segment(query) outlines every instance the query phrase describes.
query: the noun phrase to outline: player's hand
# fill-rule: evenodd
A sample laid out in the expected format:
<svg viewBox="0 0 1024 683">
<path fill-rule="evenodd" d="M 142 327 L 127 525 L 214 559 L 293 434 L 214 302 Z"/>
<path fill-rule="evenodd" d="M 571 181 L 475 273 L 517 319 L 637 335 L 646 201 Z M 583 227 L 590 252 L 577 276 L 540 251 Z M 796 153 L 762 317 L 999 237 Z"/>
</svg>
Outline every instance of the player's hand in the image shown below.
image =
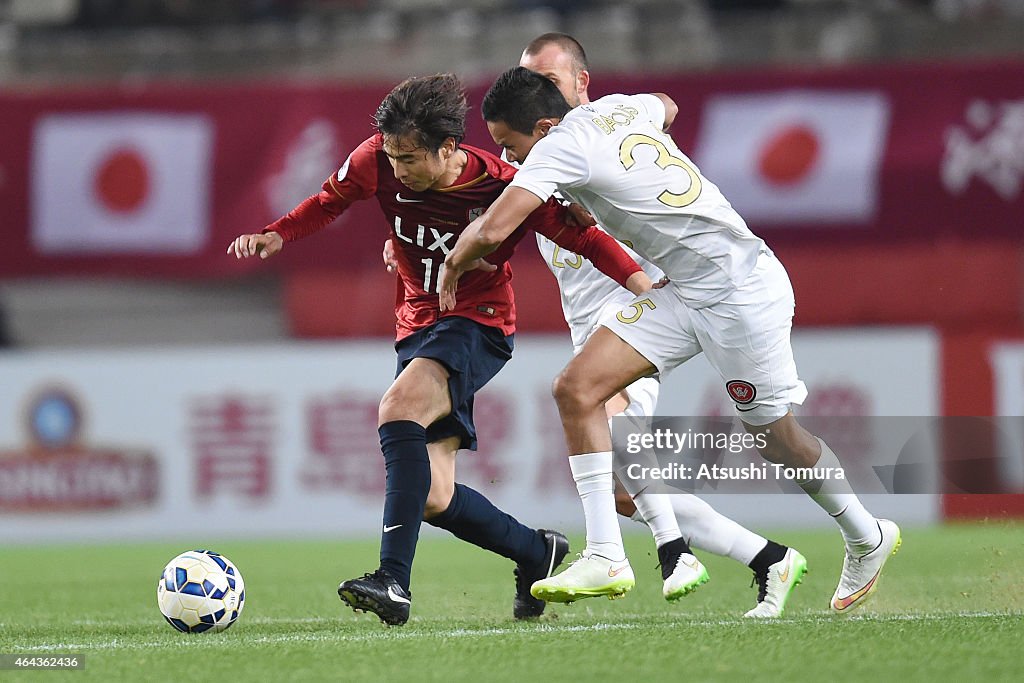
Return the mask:
<svg viewBox="0 0 1024 683">
<path fill-rule="evenodd" d="M 386 269 L 388 273 L 394 273 L 397 271 L 398 265 L 395 255 L 393 243 L 391 239 L 385 241 L 383 249 L 382 256 Z"/>
<path fill-rule="evenodd" d="M 566 222 L 571 225 L 576 225 L 580 227 L 588 227 L 597 223 L 594 216 L 581 205 L 577 203 L 571 203 L 566 206 L 567 213 Z"/>
<path fill-rule="evenodd" d="M 464 271 L 450 265 L 446 262 L 441 278 L 439 290 L 439 307 L 441 312 L 454 310 L 456 303 L 456 298 L 455 293 L 458 281 L 461 277 Z"/>
<path fill-rule="evenodd" d="M 227 254 L 235 253 L 236 259 L 247 258 L 258 255 L 262 259 L 268 258 L 280 252 L 283 247 L 283 239 L 279 233 L 273 231 L 268 233 L 250 234 L 243 234 L 236 238 L 227 248 Z"/>
<path fill-rule="evenodd" d="M 497 270 L 497 266 L 488 262 L 482 258 L 477 258 L 464 269 L 453 266 L 447 258 L 446 260 L 441 278 L 439 293 L 439 307 L 442 312 L 454 310 L 456 303 L 455 293 L 458 281 L 465 272 L 476 270 L 491 272 Z"/>
<path fill-rule="evenodd" d="M 653 284 L 652 289 L 660 289 L 664 287 L 670 283 L 670 279 L 666 276 L 663 276 L 659 281 Z"/>
</svg>

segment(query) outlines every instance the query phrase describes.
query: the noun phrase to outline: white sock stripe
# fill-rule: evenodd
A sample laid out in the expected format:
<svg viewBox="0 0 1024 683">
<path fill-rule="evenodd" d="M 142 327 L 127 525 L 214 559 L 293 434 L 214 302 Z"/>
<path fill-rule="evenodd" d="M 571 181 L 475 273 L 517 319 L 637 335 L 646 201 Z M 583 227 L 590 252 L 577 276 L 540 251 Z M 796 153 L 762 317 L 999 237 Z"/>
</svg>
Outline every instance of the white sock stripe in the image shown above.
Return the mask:
<svg viewBox="0 0 1024 683">
<path fill-rule="evenodd" d="M 578 481 L 582 479 L 596 476 L 611 475 L 613 470 L 612 451 L 605 452 L 590 453 L 575 455 L 569 457 L 569 464 L 574 480 Z"/>
</svg>

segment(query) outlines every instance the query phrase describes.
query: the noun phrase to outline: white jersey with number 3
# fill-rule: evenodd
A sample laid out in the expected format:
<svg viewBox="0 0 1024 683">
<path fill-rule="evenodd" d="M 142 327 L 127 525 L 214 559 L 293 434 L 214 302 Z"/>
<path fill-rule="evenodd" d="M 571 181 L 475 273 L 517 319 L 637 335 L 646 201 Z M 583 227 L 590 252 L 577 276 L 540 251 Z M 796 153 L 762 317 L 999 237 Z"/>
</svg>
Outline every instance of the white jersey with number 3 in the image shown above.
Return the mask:
<svg viewBox="0 0 1024 683">
<path fill-rule="evenodd" d="M 599 324 L 606 311 L 617 306 L 625 307 L 632 301 L 633 295 L 599 270 L 583 257 L 563 249 L 540 233 L 535 233 L 539 252 L 558 283 L 564 317 L 570 329 L 574 352 L 578 352 Z M 628 245 L 622 244 L 623 249 L 637 262 L 655 283 L 665 275 L 660 269 L 631 250 Z M 508 160 L 505 150 L 501 150 L 501 159 L 519 169 L 520 164 Z"/>
<path fill-rule="evenodd" d="M 652 95 L 610 95 L 571 110 L 531 151 L 510 185 L 524 188 L 544 200 L 557 192 L 587 208 L 607 233 L 631 245 L 634 251 L 666 272 L 690 307 L 701 308 L 722 301 L 742 283 L 753 270 L 760 252 L 766 248 L 762 240 L 753 234 L 715 185 L 706 179 L 663 130 L 666 109 L 660 99 Z"/>
</svg>

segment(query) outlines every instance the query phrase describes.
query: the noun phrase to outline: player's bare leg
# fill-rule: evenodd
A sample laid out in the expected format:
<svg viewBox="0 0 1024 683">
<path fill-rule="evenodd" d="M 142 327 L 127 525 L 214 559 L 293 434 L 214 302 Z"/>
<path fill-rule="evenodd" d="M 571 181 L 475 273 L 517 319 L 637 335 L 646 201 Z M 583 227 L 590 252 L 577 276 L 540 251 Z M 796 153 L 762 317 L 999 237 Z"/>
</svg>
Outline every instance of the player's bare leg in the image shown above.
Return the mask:
<svg viewBox="0 0 1024 683">
<path fill-rule="evenodd" d="M 456 457 L 458 452 L 460 439 L 454 436 L 427 444 L 428 455 L 430 462 L 430 487 L 424 509 L 424 521 L 428 522 L 448 509 L 454 494 L 456 482 Z"/>
<path fill-rule="evenodd" d="M 830 604 L 831 609 L 837 612 L 848 612 L 862 604 L 875 590 L 882 569 L 889 557 L 897 552 L 901 543 L 900 530 L 896 524 L 888 520 L 874 518 L 864 507 L 846 479 L 825 478 L 797 482 L 805 492 L 837 522 L 844 537 L 846 552 L 841 577 Z M 743 424 L 748 432 L 762 436 L 765 447 L 760 451 L 765 460 L 793 467 L 812 467 L 820 471 L 829 470 L 834 471 L 841 466 L 835 454 L 824 441 L 805 430 L 791 413 L 766 425 Z"/>
<path fill-rule="evenodd" d="M 611 331 L 603 326 L 598 328 L 575 357 L 567 365 L 555 380 L 553 388 L 571 458 L 577 454 L 611 450 L 611 437 L 605 407 L 607 401 L 638 379 L 654 374 L 657 370 L 647 359 Z"/>
<path fill-rule="evenodd" d="M 555 380 L 553 392 L 559 408 L 570 456 L 570 466 L 583 504 L 587 530 L 587 547 L 578 561 L 563 573 L 534 584 L 532 595 L 550 601 L 570 602 L 579 598 L 603 595 L 618 597 L 631 589 L 636 581 L 625 555 L 615 510 L 611 437 L 605 411 L 606 402 L 638 378 L 652 374 L 656 369 L 641 355 L 606 328 L 599 328 L 575 357 Z M 676 538 L 682 540 L 669 507 L 669 514 L 661 519 L 673 526 Z"/>
<path fill-rule="evenodd" d="M 447 369 L 439 362 L 426 358 L 414 358 L 396 378 L 383 397 L 379 409 L 378 426 L 397 420 L 410 420 L 426 426 L 451 412 L 452 407 L 447 383 L 449 376 Z"/>
</svg>

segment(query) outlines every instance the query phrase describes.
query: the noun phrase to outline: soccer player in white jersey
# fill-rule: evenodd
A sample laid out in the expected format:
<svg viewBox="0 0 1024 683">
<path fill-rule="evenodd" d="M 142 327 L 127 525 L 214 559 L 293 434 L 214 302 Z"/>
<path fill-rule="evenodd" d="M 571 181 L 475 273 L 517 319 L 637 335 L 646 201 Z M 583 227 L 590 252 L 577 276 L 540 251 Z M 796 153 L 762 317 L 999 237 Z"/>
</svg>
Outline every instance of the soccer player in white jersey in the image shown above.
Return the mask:
<svg viewBox="0 0 1024 683">
<path fill-rule="evenodd" d="M 665 271 L 669 284 L 634 299 L 626 311 L 603 322 L 558 377 L 553 388 L 570 452 L 570 466 L 581 494 L 587 525 L 587 547 L 581 558 L 561 573 L 533 584 L 533 595 L 552 602 L 623 592 L 615 578 L 629 572 L 614 508 L 611 443 L 604 402 L 639 378 L 669 371 L 702 351 L 718 372 L 746 430 L 756 436 L 765 459 L 821 474 L 798 483 L 839 525 L 847 548 L 842 573 L 830 605 L 838 613 L 856 608 L 872 593 L 886 560 L 901 544 L 897 524 L 871 516 L 845 481 L 828 476 L 841 467 L 830 447 L 798 425 L 790 406 L 802 403 L 808 393 L 797 373 L 789 339 L 795 302 L 787 273 L 763 240 L 754 235 L 718 190 L 677 147 L 665 132 L 678 110 L 668 95 L 610 95 L 572 110 L 552 81 L 520 66 L 500 76 L 485 96 L 482 109 L 491 137 L 524 166 L 495 203 L 465 230 L 447 257 L 440 297 L 442 310 L 455 304 L 457 281 L 473 261 L 495 250 L 531 211 L 556 192 L 584 206 L 611 235 L 632 245 L 633 250 Z"/>
<path fill-rule="evenodd" d="M 628 463 L 615 462 L 614 467 L 620 487 L 616 487 L 616 508 L 620 514 L 646 524 L 645 515 L 658 515 L 662 509 L 649 504 L 652 496 L 667 501 L 672 508 L 680 531 L 692 547 L 733 559 L 751 568 L 758 586 L 756 605 L 745 614 L 749 617 L 771 618 L 781 616 L 789 596 L 806 571 L 806 560 L 798 551 L 766 539 L 719 513 L 694 494 L 676 493 L 671 495 L 647 492 L 645 483 L 626 476 L 623 470 Z M 564 316 L 569 327 L 575 355 L 604 319 L 631 305 L 631 295 L 581 257 L 563 250 L 550 240 L 537 234 L 539 251 L 558 282 Z M 590 103 L 588 89 L 590 78 L 585 50 L 573 37 L 562 33 L 546 33 L 531 41 L 522 54 L 520 65 L 544 76 L 557 86 L 571 108 Z M 604 404 L 608 418 L 618 415 L 635 418 L 654 415 L 660 388 L 659 378 L 645 377 L 632 383 Z M 655 283 L 663 277 L 662 271 L 627 248 Z M 656 542 L 662 532 L 656 516 L 651 526 Z"/>
</svg>

